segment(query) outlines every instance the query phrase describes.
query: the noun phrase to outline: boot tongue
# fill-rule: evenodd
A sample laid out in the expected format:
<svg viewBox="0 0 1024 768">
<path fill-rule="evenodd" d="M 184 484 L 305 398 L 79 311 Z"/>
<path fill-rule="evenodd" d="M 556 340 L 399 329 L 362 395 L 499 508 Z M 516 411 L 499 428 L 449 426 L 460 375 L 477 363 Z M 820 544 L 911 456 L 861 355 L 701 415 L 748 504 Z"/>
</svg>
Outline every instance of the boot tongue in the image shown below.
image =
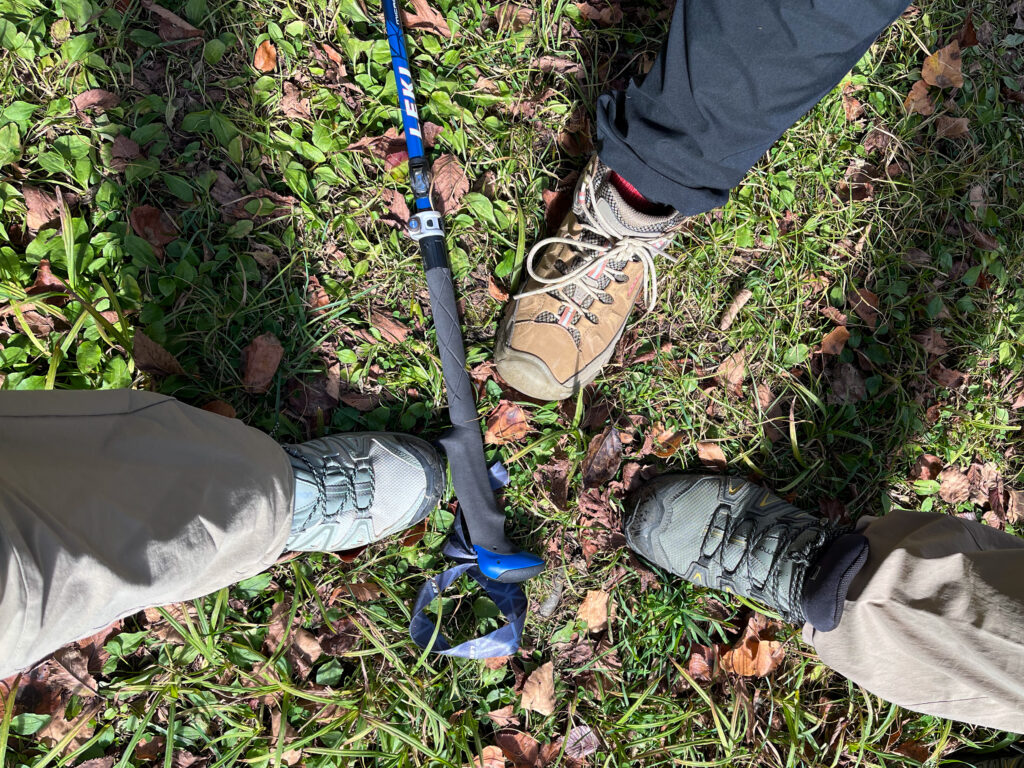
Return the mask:
<svg viewBox="0 0 1024 768">
<path fill-rule="evenodd" d="M 868 540 L 862 534 L 843 534 L 833 542 L 810 567 L 804 585 L 801 606 L 807 621 L 818 631 L 827 632 L 836 628 L 841 618 L 846 597 L 851 583 L 866 561 L 869 553 Z"/>
</svg>

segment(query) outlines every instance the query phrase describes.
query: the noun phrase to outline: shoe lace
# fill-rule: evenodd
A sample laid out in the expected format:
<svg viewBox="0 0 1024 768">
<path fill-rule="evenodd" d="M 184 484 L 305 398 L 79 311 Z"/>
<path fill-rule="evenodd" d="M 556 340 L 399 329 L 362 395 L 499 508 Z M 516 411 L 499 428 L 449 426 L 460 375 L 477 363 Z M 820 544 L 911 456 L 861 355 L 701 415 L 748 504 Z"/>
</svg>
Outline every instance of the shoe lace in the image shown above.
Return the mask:
<svg viewBox="0 0 1024 768">
<path fill-rule="evenodd" d="M 281 446 L 288 455 L 302 462 L 313 479 L 317 492 L 317 496 L 313 509 L 313 515 L 319 515 L 325 518 L 334 518 L 351 504 L 361 511 L 367 509 L 372 504 L 374 478 L 371 464 L 367 458 L 354 457 L 355 467 L 349 467 L 339 461 L 337 453 L 322 455 L 322 464 L 313 463 L 306 454 L 289 446 Z M 339 486 L 335 486 L 336 493 L 341 493 L 341 500 L 333 514 L 329 511 L 327 482 L 329 474 L 341 474 L 342 481 Z"/>
<path fill-rule="evenodd" d="M 808 521 L 805 513 L 794 510 L 775 515 L 768 523 L 748 513 L 734 518 L 725 511 L 721 516 L 725 518 L 720 540 L 709 550 L 709 539 L 716 525 L 709 526 L 702 541 L 701 552 L 706 559 L 716 561 L 722 573 L 732 577 L 743 569 L 741 576 L 756 593 L 752 597 L 761 597 L 790 621 L 799 622 L 804 620 L 801 603 L 805 576 L 817 553 L 823 550 L 824 546 L 843 532 L 820 521 Z M 762 545 L 771 541 L 774 548 L 766 571 L 759 578 L 753 570 L 756 559 L 752 553 L 767 551 Z M 788 588 L 784 595 L 780 587 L 782 562 L 793 563 L 794 567 Z M 816 534 L 797 549 L 791 549 L 797 538 L 808 529 L 816 530 Z M 742 553 L 731 567 L 726 562 L 726 554 L 735 559 L 735 552 L 728 552 L 727 545 L 742 546 Z"/>
<path fill-rule="evenodd" d="M 609 220 L 596 206 L 597 194 L 595 184 L 596 174 L 587 179 L 586 218 L 578 217 L 578 224 L 583 230 L 597 236 L 600 242 L 590 242 L 582 238 L 554 236 L 539 240 L 530 250 L 526 259 L 526 272 L 540 287 L 514 295 L 516 300 L 543 293 L 558 292 L 565 301 L 573 305 L 592 323 L 598 323 L 597 316 L 587 310 L 594 300 L 609 305 L 613 299 L 588 272 L 603 264 L 610 278 L 616 282 L 625 282 L 628 278 L 624 271 L 625 263 L 638 262 L 643 266 L 644 284 L 645 316 L 652 311 L 657 301 L 658 293 L 657 271 L 653 256 L 660 255 L 674 264 L 675 259 L 649 238 L 619 235 Z M 535 257 L 551 244 L 563 244 L 582 251 L 582 263 L 557 277 L 551 278 L 540 276 L 535 270 Z M 571 286 L 573 290 L 571 294 L 563 290 Z"/>
</svg>

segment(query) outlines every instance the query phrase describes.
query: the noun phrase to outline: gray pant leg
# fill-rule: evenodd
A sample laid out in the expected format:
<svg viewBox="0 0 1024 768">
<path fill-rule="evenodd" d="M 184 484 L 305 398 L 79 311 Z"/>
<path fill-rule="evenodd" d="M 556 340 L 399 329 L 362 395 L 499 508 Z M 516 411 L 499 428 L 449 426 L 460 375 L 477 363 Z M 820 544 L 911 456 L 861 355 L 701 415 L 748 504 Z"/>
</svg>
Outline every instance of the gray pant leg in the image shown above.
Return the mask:
<svg viewBox="0 0 1024 768">
<path fill-rule="evenodd" d="M 124 390 L 93 392 L 0 392 L 0 679 L 26 667 L 70 641 L 92 634 L 115 620 L 144 608 L 198 597 L 264 570 L 280 555 L 288 535 L 292 512 L 293 477 L 286 455 L 271 438 L 243 424 L 151 393 Z"/>
<path fill-rule="evenodd" d="M 971 521 L 932 513 L 897 511 L 879 519 L 869 519 L 863 531 L 871 546 L 868 562 L 852 584 L 839 627 L 824 634 L 805 624 L 803 637 L 814 646 L 824 662 L 873 693 L 912 710 L 983 726 L 1024 733 L 1024 540 Z"/>
</svg>

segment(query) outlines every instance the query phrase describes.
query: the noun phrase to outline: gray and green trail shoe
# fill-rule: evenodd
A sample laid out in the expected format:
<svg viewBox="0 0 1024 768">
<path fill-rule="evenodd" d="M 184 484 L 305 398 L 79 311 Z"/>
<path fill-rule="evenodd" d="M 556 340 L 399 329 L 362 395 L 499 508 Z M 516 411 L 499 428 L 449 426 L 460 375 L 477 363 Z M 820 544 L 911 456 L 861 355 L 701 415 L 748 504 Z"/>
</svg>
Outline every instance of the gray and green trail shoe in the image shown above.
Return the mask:
<svg viewBox="0 0 1024 768">
<path fill-rule="evenodd" d="M 434 447 L 419 438 L 394 433 L 370 432 L 331 436 L 284 448 L 290 458 L 295 478 L 294 514 L 286 551 L 337 551 L 361 547 L 411 526 L 426 517 L 437 504 L 444 483 L 442 466 Z"/>
<path fill-rule="evenodd" d="M 694 475 L 669 475 L 656 478 L 643 488 L 625 528 L 628 546 L 651 562 L 694 583 L 755 599 L 773 608 L 794 624 L 807 620 L 819 631 L 831 631 L 838 623 L 849 584 L 865 562 L 868 553 L 866 538 L 801 511 L 756 484 L 735 478 Z"/>
</svg>

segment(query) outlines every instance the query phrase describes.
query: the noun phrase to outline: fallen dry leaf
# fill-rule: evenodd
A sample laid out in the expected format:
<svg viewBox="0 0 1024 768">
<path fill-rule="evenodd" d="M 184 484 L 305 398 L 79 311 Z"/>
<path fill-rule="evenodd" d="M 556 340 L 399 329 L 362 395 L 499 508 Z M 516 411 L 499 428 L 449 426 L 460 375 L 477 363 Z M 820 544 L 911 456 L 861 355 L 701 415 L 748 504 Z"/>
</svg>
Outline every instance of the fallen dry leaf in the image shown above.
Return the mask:
<svg viewBox="0 0 1024 768">
<path fill-rule="evenodd" d="M 404 232 L 408 226 L 411 214 L 404 194 L 394 189 L 384 188 L 381 192 L 383 201 L 387 207 L 388 211 L 381 219 L 382 223 Z"/>
<path fill-rule="evenodd" d="M 520 706 L 524 709 L 534 711 L 546 716 L 554 713 L 556 700 L 554 686 L 554 676 L 553 663 L 549 661 L 533 671 L 524 682 Z"/>
<path fill-rule="evenodd" d="M 118 134 L 115 138 L 111 146 L 111 167 L 117 171 L 123 171 L 135 160 L 141 156 L 139 145 L 135 141 L 124 135 Z"/>
<path fill-rule="evenodd" d="M 538 467 L 533 476 L 534 482 L 542 489 L 547 491 L 548 497 L 557 508 L 565 510 L 567 504 L 569 481 L 568 475 L 570 464 L 567 458 L 559 458 L 555 457 L 547 464 Z"/>
<path fill-rule="evenodd" d="M 97 702 L 86 705 L 82 711 L 72 720 L 65 719 L 62 712 L 56 713 L 44 727 L 33 735 L 32 739 L 50 748 L 67 740 L 60 754 L 69 754 L 77 750 L 93 737 L 95 727 L 90 723 L 102 709 L 102 704 Z"/>
<path fill-rule="evenodd" d="M 228 403 L 220 400 L 215 400 L 209 402 L 202 406 L 202 410 L 217 414 L 227 418 L 235 418 L 237 415 L 235 408 Z"/>
<path fill-rule="evenodd" d="M 162 375 L 187 375 L 179 362 L 174 356 L 136 327 L 133 338 L 133 346 L 132 355 L 136 365 L 139 369 L 151 374 Z"/>
<path fill-rule="evenodd" d="M 972 222 L 963 222 L 962 227 L 969 234 L 976 247 L 985 250 L 994 251 L 999 249 L 999 243 L 997 239 L 991 235 L 983 231 Z"/>
<path fill-rule="evenodd" d="M 433 161 L 432 168 L 433 177 L 432 188 L 434 199 L 440 212 L 444 215 L 454 214 L 458 209 L 464 195 L 469 191 L 470 182 L 463 168 L 456 158 L 450 154 L 442 154 Z"/>
<path fill-rule="evenodd" d="M 578 172 L 574 171 L 558 180 L 554 189 L 542 191 L 542 197 L 545 210 L 545 221 L 548 234 L 557 231 L 572 205 L 573 196 L 576 182 L 578 178 Z"/>
<path fill-rule="evenodd" d="M 370 315 L 370 321 L 374 328 L 378 330 L 385 341 L 396 344 L 404 342 L 407 338 L 410 332 L 409 328 L 389 315 L 373 310 Z"/>
<path fill-rule="evenodd" d="M 666 429 L 662 424 L 658 423 L 654 427 L 650 437 L 652 452 L 660 458 L 667 458 L 675 453 L 680 447 L 685 436 L 684 432 L 680 430 L 676 430 Z"/>
<path fill-rule="evenodd" d="M 864 115 L 865 108 L 861 101 L 856 98 L 854 94 L 860 87 L 854 86 L 850 81 L 843 85 L 841 92 L 841 99 L 846 121 L 853 121 L 858 119 Z"/>
<path fill-rule="evenodd" d="M 96 88 L 87 90 L 75 97 L 72 101 L 72 105 L 76 111 L 83 111 L 89 109 L 96 109 L 101 111 L 115 107 L 119 104 L 119 97 L 112 93 L 103 89 Z"/>
<path fill-rule="evenodd" d="M 781 406 L 771 389 L 767 385 L 762 383 L 757 386 L 758 403 L 766 419 L 763 426 L 766 439 L 772 444 L 783 438 L 782 426 L 785 421 Z"/>
<path fill-rule="evenodd" d="M 580 761 L 596 751 L 600 747 L 600 743 L 596 735 L 588 725 L 574 726 L 565 737 L 565 755 L 572 760 Z"/>
<path fill-rule="evenodd" d="M 285 745 L 281 755 L 281 764 L 289 766 L 301 764 L 303 753 L 301 749 L 289 749 L 286 745 L 296 740 L 298 735 L 294 728 L 283 718 L 283 712 L 279 709 L 274 709 L 271 714 L 271 749 L 277 751 L 280 742 Z"/>
<path fill-rule="evenodd" d="M 578 79 L 582 78 L 584 74 L 583 67 L 577 62 L 567 58 L 549 55 L 545 55 L 537 58 L 533 62 L 533 66 L 542 72 L 547 74 L 553 72 L 557 74 L 573 75 Z"/>
<path fill-rule="evenodd" d="M 969 118 L 963 117 L 958 118 L 946 116 L 941 116 L 936 119 L 936 138 L 961 138 L 969 135 Z"/>
<path fill-rule="evenodd" d="M 859 402 L 865 398 L 867 394 L 863 376 L 857 366 L 849 363 L 838 363 L 827 375 L 832 388 L 827 397 L 829 404 L 851 404 Z"/>
<path fill-rule="evenodd" d="M 967 501 L 970 496 L 970 483 L 967 477 L 959 468 L 951 466 L 939 472 L 938 479 L 940 485 L 939 494 L 942 499 L 951 504 L 957 504 Z"/>
<path fill-rule="evenodd" d="M 142 6 L 158 17 L 158 36 L 166 42 L 174 43 L 180 41 L 185 41 L 188 48 L 200 44 L 203 32 L 189 23 L 176 14 L 149 0 L 143 0 Z"/>
<path fill-rule="evenodd" d="M 483 748 L 480 756 L 475 758 L 467 768 L 506 768 L 507 764 L 504 754 L 501 748 L 497 746 L 490 745 Z"/>
<path fill-rule="evenodd" d="M 58 682 L 64 690 L 84 698 L 91 698 L 97 695 L 98 683 L 89 671 L 86 657 L 80 648 L 74 645 L 67 645 L 54 652 L 53 659 L 57 664 L 51 674 L 51 678 L 54 682 Z"/>
<path fill-rule="evenodd" d="M 309 98 L 303 98 L 299 87 L 290 81 L 286 81 L 283 86 L 283 96 L 280 102 L 280 106 L 283 113 L 288 117 L 294 119 L 311 119 L 310 104 Z"/>
<path fill-rule="evenodd" d="M 728 330 L 735 321 L 742 309 L 752 296 L 752 292 L 747 289 L 742 289 L 736 296 L 725 311 L 722 316 L 719 323 L 719 330 L 724 331 Z"/>
<path fill-rule="evenodd" d="M 978 35 L 973 20 L 973 10 L 969 10 L 967 14 L 963 25 L 956 38 L 961 50 L 973 46 L 978 45 L 979 41 Z"/>
<path fill-rule="evenodd" d="M 505 2 L 496 9 L 495 16 L 499 31 L 510 31 L 517 32 L 529 25 L 532 20 L 533 12 L 531 8 L 512 2 Z"/>
<path fill-rule="evenodd" d="M 596 633 L 604 631 L 608 624 L 608 616 L 609 594 L 601 590 L 589 590 L 578 609 L 577 617 L 585 623 L 589 632 Z"/>
<path fill-rule="evenodd" d="M 876 329 L 878 323 L 879 313 L 878 308 L 879 304 L 879 300 L 876 294 L 865 288 L 852 290 L 847 295 L 847 299 L 850 303 L 853 310 L 862 321 L 872 330 Z"/>
<path fill-rule="evenodd" d="M 162 736 L 156 736 L 147 740 L 143 740 L 138 743 L 134 751 L 135 758 L 141 761 L 148 761 L 163 757 L 166 745 L 166 738 Z"/>
<path fill-rule="evenodd" d="M 268 332 L 257 337 L 244 349 L 242 354 L 243 366 L 242 380 L 245 391 L 251 394 L 264 394 L 268 391 L 282 359 L 284 351 L 282 345 L 273 333 Z"/>
<path fill-rule="evenodd" d="M 909 477 L 910 481 L 925 480 L 934 480 L 939 474 L 943 466 L 943 461 L 937 456 L 925 453 L 919 456 L 911 470 Z"/>
<path fill-rule="evenodd" d="M 922 80 L 928 84 L 941 88 L 959 87 L 963 85 L 961 52 L 959 43 L 956 40 L 927 57 L 922 65 Z"/>
<path fill-rule="evenodd" d="M 711 682 L 717 673 L 719 654 L 719 645 L 711 645 L 693 644 L 690 649 L 690 655 L 687 661 L 687 673 L 695 679 L 704 682 Z"/>
<path fill-rule="evenodd" d="M 603 3 L 597 4 L 589 2 L 577 2 L 576 6 L 579 11 L 582 18 L 589 20 L 602 27 L 609 27 L 618 24 L 623 19 L 623 10 L 617 3 L 613 2 Z"/>
<path fill-rule="evenodd" d="M 306 293 L 306 304 L 314 313 L 331 303 L 329 297 L 318 278 L 314 275 L 309 275 Z"/>
<path fill-rule="evenodd" d="M 532 429 L 526 414 L 519 405 L 507 400 L 501 400 L 498 405 L 487 419 L 484 439 L 486 443 L 494 445 L 501 445 L 521 439 L 527 435 Z"/>
<path fill-rule="evenodd" d="M 928 85 L 924 80 L 918 80 L 913 85 L 904 103 L 905 110 L 910 114 L 916 113 L 925 116 L 929 116 L 933 114 L 935 110 L 935 105 L 933 100 L 930 95 Z"/>
<path fill-rule="evenodd" d="M 501 729 L 511 727 L 518 727 L 520 724 L 520 719 L 514 713 L 514 705 L 508 705 L 497 710 L 489 712 L 487 716 L 494 723 L 495 727 Z M 502 657 L 507 659 L 509 657 Z"/>
<path fill-rule="evenodd" d="M 344 585 L 343 589 L 349 592 L 355 600 L 362 602 L 366 602 L 375 600 L 379 598 L 383 591 L 379 585 L 373 582 L 356 582 Z"/>
<path fill-rule="evenodd" d="M 253 67 L 259 71 L 266 73 L 274 71 L 277 64 L 277 48 L 268 40 L 264 40 L 257 48 L 254 55 L 253 63 Z"/>
<path fill-rule="evenodd" d="M 24 198 L 26 207 L 26 227 L 33 232 L 59 219 L 60 204 L 56 196 L 32 186 L 26 185 L 22 189 L 22 194 Z"/>
<path fill-rule="evenodd" d="M 721 448 L 717 443 L 705 441 L 698 441 L 696 446 L 698 457 L 702 463 L 706 466 L 720 471 L 725 469 L 727 464 L 726 456 Z"/>
<path fill-rule="evenodd" d="M 132 209 L 129 215 L 129 222 L 136 235 L 149 243 L 158 257 L 162 259 L 164 246 L 178 238 L 178 232 L 174 223 L 164 211 L 156 207 L 148 205 L 141 205 Z"/>
<path fill-rule="evenodd" d="M 921 333 L 913 335 L 913 339 L 922 345 L 926 352 L 931 356 L 940 356 L 945 354 L 948 350 L 948 344 L 937 329 L 932 327 L 927 329 Z"/>
<path fill-rule="evenodd" d="M 934 362 L 929 369 L 929 376 L 940 385 L 951 389 L 955 389 L 961 386 L 967 378 L 965 374 L 959 371 L 948 368 L 939 362 Z"/>
<path fill-rule="evenodd" d="M 1008 501 L 1006 509 L 1006 521 L 1010 524 L 1016 525 L 1024 522 L 1024 490 L 1009 489 L 1008 494 Z"/>
<path fill-rule="evenodd" d="M 776 669 L 784 657 L 785 651 L 783 644 L 779 640 L 774 640 L 778 622 L 769 622 L 763 615 L 754 613 L 750 618 L 742 636 L 727 650 L 721 654 L 721 664 L 723 669 L 741 676 L 765 677 Z"/>
<path fill-rule="evenodd" d="M 406 28 L 423 30 L 451 39 L 451 31 L 443 15 L 431 7 L 428 0 L 412 0 L 413 12 L 402 9 L 403 23 Z"/>
<path fill-rule="evenodd" d="M 488 275 L 488 294 L 497 302 L 503 304 L 509 299 L 509 291 L 503 287 L 494 275 Z"/>
<path fill-rule="evenodd" d="M 720 384 L 726 387 L 727 392 L 736 397 L 742 397 L 743 392 L 742 383 L 746 376 L 745 352 L 741 349 L 726 358 L 717 368 L 716 377 Z"/>
<path fill-rule="evenodd" d="M 506 758 L 512 762 L 514 768 L 535 768 L 539 764 L 540 746 L 539 742 L 527 733 L 510 729 L 506 729 L 498 732 L 495 736 L 495 740 Z"/>
<path fill-rule="evenodd" d="M 602 432 L 591 439 L 586 456 L 582 463 L 583 488 L 602 487 L 617 474 L 622 458 L 622 443 L 618 430 L 610 426 L 605 428 Z"/>
<path fill-rule="evenodd" d="M 823 339 L 820 348 L 821 353 L 827 355 L 840 355 L 851 335 L 849 331 L 843 326 L 838 326 L 829 332 Z"/>
</svg>

